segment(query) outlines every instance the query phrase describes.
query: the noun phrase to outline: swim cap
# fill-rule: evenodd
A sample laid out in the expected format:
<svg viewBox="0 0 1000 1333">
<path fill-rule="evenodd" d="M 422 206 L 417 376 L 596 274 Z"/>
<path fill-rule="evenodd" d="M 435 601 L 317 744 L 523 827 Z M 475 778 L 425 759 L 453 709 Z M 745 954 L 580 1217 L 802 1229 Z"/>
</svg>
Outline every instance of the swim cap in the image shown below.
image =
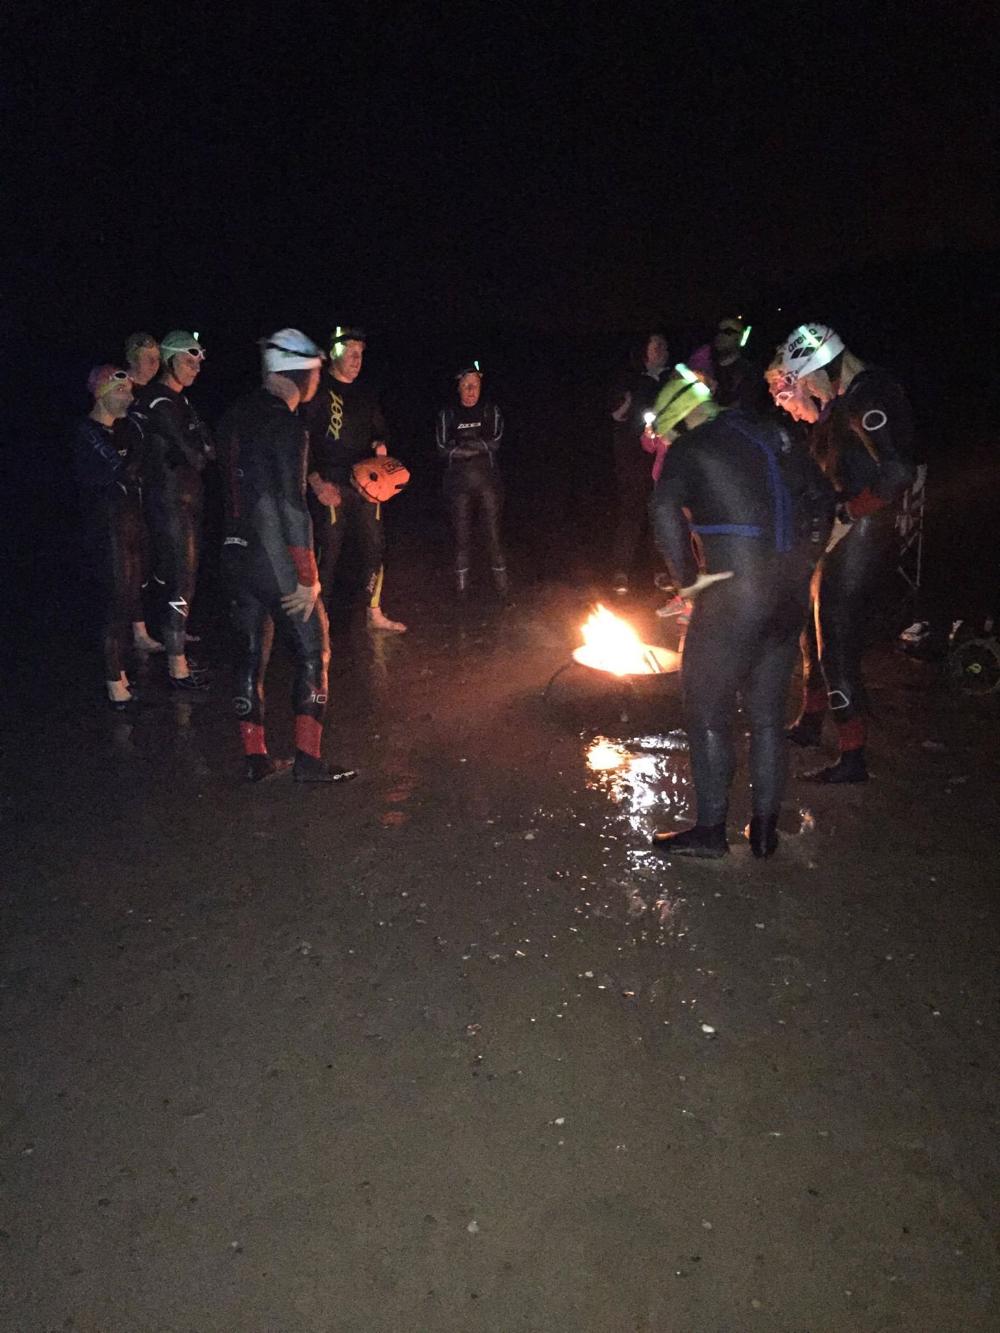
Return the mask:
<svg viewBox="0 0 1000 1333">
<path fill-rule="evenodd" d="M 661 437 L 674 428 L 701 404 L 711 400 L 712 394 L 708 386 L 683 363 L 679 363 L 660 390 L 655 401 L 653 429 Z"/>
<path fill-rule="evenodd" d="M 284 370 L 308 369 L 320 366 L 325 356 L 315 343 L 299 330 L 286 327 L 267 338 L 259 339 L 257 344 L 261 347 L 264 371 L 279 373 Z"/>
<path fill-rule="evenodd" d="M 786 372 L 798 379 L 829 364 L 834 358 L 845 350 L 845 343 L 832 328 L 822 324 L 810 323 L 797 326 L 782 345 L 777 350 L 776 360 Z"/>
<path fill-rule="evenodd" d="M 203 359 L 205 355 L 205 351 L 198 340 L 198 333 L 191 333 L 184 330 L 174 330 L 165 335 L 160 344 L 161 355 L 165 363 L 169 361 L 171 357 L 179 353 L 185 352 Z"/>
</svg>

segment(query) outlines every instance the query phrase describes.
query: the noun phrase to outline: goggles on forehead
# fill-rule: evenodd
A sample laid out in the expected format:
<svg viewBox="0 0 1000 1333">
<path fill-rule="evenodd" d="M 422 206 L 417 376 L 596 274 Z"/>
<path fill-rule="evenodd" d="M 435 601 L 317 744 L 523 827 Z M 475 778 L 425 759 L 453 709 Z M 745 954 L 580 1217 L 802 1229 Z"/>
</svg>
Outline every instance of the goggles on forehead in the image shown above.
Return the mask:
<svg viewBox="0 0 1000 1333">
<path fill-rule="evenodd" d="M 103 396 L 112 390 L 131 384 L 131 377 L 125 370 L 117 370 L 105 377 L 97 390 L 97 397 Z"/>
</svg>

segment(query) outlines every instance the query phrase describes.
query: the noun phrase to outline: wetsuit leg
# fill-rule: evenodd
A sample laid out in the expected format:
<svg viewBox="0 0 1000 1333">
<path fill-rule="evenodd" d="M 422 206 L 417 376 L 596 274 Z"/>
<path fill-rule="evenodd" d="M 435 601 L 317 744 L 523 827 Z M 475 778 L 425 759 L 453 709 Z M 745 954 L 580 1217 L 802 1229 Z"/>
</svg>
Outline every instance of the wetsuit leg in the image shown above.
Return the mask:
<svg viewBox="0 0 1000 1333">
<path fill-rule="evenodd" d="M 369 607 L 377 607 L 380 603 L 383 578 L 383 564 L 385 551 L 384 528 L 380 504 L 373 504 L 354 492 L 353 496 L 354 506 L 354 520 L 359 546 L 362 578 Z"/>
<path fill-rule="evenodd" d="M 758 818 L 766 818 L 779 812 L 787 775 L 787 748 L 784 731 L 785 708 L 797 650 L 795 624 L 783 631 L 771 630 L 758 645 L 743 692 L 750 728 L 750 751 L 749 760 L 753 815 Z"/>
<path fill-rule="evenodd" d="M 824 559 L 819 587 L 817 619 L 820 660 L 828 691 L 831 714 L 839 726 L 862 717 L 869 711 L 860 669 L 870 602 L 893 541 L 892 513 L 886 511 L 857 520 L 851 530 Z"/>
<path fill-rule="evenodd" d="M 196 499 L 158 496 L 150 512 L 155 516 L 151 528 L 159 575 L 163 579 L 166 604 L 164 623 L 164 639 L 167 652 L 170 656 L 182 656 L 185 652 L 185 630 L 195 590 L 200 532 L 200 506 Z"/>
<path fill-rule="evenodd" d="M 234 666 L 234 711 L 239 720 L 242 745 L 245 755 L 266 755 L 264 683 L 274 637 L 274 625 L 268 602 L 274 587 L 260 586 L 259 567 L 252 553 L 240 547 L 225 547 L 222 555 L 221 572 L 229 598 L 231 618 L 237 641 Z"/>
<path fill-rule="evenodd" d="M 128 551 L 115 501 L 102 501 L 100 519 L 100 532 L 95 534 L 104 608 L 102 631 L 102 649 L 106 682 L 119 682 L 125 669 L 125 655 L 131 636 L 128 596 Z"/>
<path fill-rule="evenodd" d="M 292 705 L 295 718 L 296 749 L 319 759 L 322 734 L 328 695 L 328 675 L 330 658 L 328 620 L 322 601 L 318 601 L 309 620 L 303 623 L 300 618 L 288 616 L 279 603 L 272 608 L 281 638 L 292 654 L 295 661 L 292 695 Z"/>
<path fill-rule="evenodd" d="M 500 524 L 503 502 L 503 488 L 499 477 L 494 469 L 490 468 L 488 472 L 484 472 L 479 491 L 480 518 L 484 542 L 495 578 L 501 572 L 506 573 L 506 561 L 500 537 Z"/>
<path fill-rule="evenodd" d="M 638 439 L 629 432 L 616 431 L 614 444 L 615 458 L 615 476 L 617 495 L 616 522 L 612 552 L 613 571 L 627 573 L 632 569 L 648 526 L 648 507 L 651 490 L 650 464 L 648 456 L 643 453 Z"/>
<path fill-rule="evenodd" d="M 751 596 L 742 579 L 733 578 L 724 589 L 717 588 L 696 601 L 684 649 L 682 668 L 682 688 L 685 723 L 688 735 L 692 774 L 696 792 L 698 825 L 717 826 L 724 823 L 728 809 L 728 792 L 735 766 L 732 728 L 738 687 L 744 672 L 749 646 L 740 611 L 740 597 Z"/>
<path fill-rule="evenodd" d="M 339 560 L 348 523 L 347 511 L 343 503 L 335 508 L 321 505 L 310 488 L 308 492 L 309 507 L 312 520 L 319 576 L 325 603 L 329 606 L 336 569 Z M 346 495 L 346 487 L 342 490 Z"/>
<path fill-rule="evenodd" d="M 455 542 L 455 569 L 460 578 L 463 572 L 467 574 L 470 567 L 472 493 L 464 474 L 468 464 L 459 462 L 450 468 L 445 479 L 445 493 Z"/>
</svg>

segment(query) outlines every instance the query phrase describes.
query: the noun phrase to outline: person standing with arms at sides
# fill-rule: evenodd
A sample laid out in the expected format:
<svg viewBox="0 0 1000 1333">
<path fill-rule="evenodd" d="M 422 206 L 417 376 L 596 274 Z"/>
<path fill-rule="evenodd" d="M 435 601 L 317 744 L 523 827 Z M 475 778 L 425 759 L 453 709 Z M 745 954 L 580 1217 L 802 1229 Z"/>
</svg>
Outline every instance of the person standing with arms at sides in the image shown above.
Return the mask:
<svg viewBox="0 0 1000 1333">
<path fill-rule="evenodd" d="M 385 539 L 382 506 L 366 499 L 352 486 L 352 466 L 368 457 L 388 455 L 385 420 L 378 399 L 366 385 L 357 383 L 362 368 L 367 336 L 359 329 L 338 326 L 331 336 L 330 366 L 313 401 L 305 408 L 304 417 L 309 439 L 308 490 L 310 510 L 313 519 L 321 582 L 328 608 L 335 574 L 348 529 L 355 536 L 360 552 L 363 584 L 367 600 L 366 622 L 370 630 L 392 633 L 405 633 L 406 624 L 386 618 L 381 606 L 384 572 Z"/>
<path fill-rule="evenodd" d="M 257 783 L 289 767 L 269 755 L 266 740 L 264 682 L 276 628 L 296 661 L 292 701 L 295 718 L 295 756 L 292 774 L 297 782 L 333 784 L 356 776 L 354 770 L 330 766 L 320 756 L 328 687 L 329 637 L 313 546 L 313 532 L 304 490 L 308 435 L 296 409 L 313 399 L 320 381 L 323 352 L 298 329 L 286 328 L 261 341 L 263 385 L 234 404 L 218 426 L 225 499 L 225 535 L 223 545 L 223 575 L 230 598 L 233 623 L 239 640 L 234 701 L 244 753 L 246 779 Z"/>
<path fill-rule="evenodd" d="M 438 452 L 445 462 L 444 493 L 454 531 L 456 588 L 460 596 L 466 595 L 469 583 L 472 510 L 476 508 L 496 592 L 501 599 L 506 599 L 508 592 L 508 575 L 500 534 L 503 488 L 496 457 L 503 434 L 504 425 L 500 408 L 482 397 L 483 373 L 477 360 L 456 375 L 458 403 L 447 406 L 439 412 L 436 425 L 436 444 Z"/>
<path fill-rule="evenodd" d="M 98 588 L 103 605 L 101 640 L 108 700 L 112 708 L 122 712 L 134 701 L 125 670 L 125 656 L 131 635 L 130 625 L 141 624 L 142 524 L 140 487 L 133 469 L 135 461 L 127 456 L 126 435 L 120 430 L 132 401 L 132 383 L 126 371 L 106 364 L 92 370 L 87 382 L 94 403 L 88 416 L 78 423 L 73 439 L 73 459 L 84 519 L 84 540 L 88 570 Z"/>
<path fill-rule="evenodd" d="M 670 350 L 663 332 L 654 330 L 649 333 L 642 344 L 639 368 L 630 370 L 615 389 L 611 413 L 614 471 L 617 496 L 617 508 L 612 557 L 614 591 L 621 596 L 628 592 L 631 575 L 648 529 L 648 507 L 652 484 L 650 465 L 641 445 L 646 413 L 650 410 L 670 370 Z"/>
<path fill-rule="evenodd" d="M 160 371 L 160 351 L 159 346 L 151 334 L 144 332 L 130 334 L 125 343 L 125 351 L 128 371 L 134 385 L 140 387 L 149 383 Z"/>
<path fill-rule="evenodd" d="M 209 433 L 185 394 L 199 375 L 206 354 L 196 335 L 179 329 L 168 334 L 160 343 L 162 365 L 159 377 L 139 390 L 131 412 L 144 436 L 141 478 L 157 576 L 163 582 L 167 611 L 163 621 L 170 686 L 179 691 L 197 692 L 207 688 L 207 676 L 190 668 L 185 649 L 186 626 L 195 591 L 200 547 L 203 497 L 202 471 L 213 454 Z"/>
<path fill-rule="evenodd" d="M 143 387 L 153 379 L 160 369 L 160 355 L 159 346 L 151 334 L 144 332 L 135 332 L 126 339 L 125 350 L 128 373 L 134 390 Z M 164 645 L 153 638 L 146 625 L 140 599 L 138 617 L 133 626 L 135 646 L 139 651 L 152 654 L 164 651 Z M 150 575 L 150 542 L 147 522 L 143 514 L 141 536 L 141 586 L 145 591 Z M 138 475 L 141 458 L 142 433 L 137 421 L 131 417 L 129 424 L 134 427 L 128 451 L 133 455 L 133 470 Z"/>
<path fill-rule="evenodd" d="M 806 775 L 811 780 L 826 784 L 853 784 L 867 782 L 868 701 L 862 676 L 862 659 L 868 615 L 895 544 L 895 519 L 900 499 L 914 480 L 912 411 L 904 390 L 890 375 L 857 359 L 831 327 L 816 323 L 799 325 L 779 349 L 766 375 L 775 403 L 800 420 L 810 422 L 809 449 L 837 493 L 836 522 L 813 579 L 811 613 L 802 638 L 804 694 L 800 716 L 787 733 L 789 741 L 804 747 L 819 746 L 827 709 L 837 728 L 839 756 L 837 762 Z"/>
</svg>

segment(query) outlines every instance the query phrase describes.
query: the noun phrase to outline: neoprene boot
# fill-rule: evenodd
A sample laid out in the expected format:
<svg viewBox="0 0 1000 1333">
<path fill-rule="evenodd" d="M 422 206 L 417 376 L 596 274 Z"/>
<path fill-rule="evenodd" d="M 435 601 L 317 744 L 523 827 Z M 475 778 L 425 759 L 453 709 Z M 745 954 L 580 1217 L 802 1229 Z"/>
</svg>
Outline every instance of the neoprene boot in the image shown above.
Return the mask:
<svg viewBox="0 0 1000 1333">
<path fill-rule="evenodd" d="M 322 760 L 308 754 L 301 750 L 296 750 L 292 776 L 296 782 L 311 783 L 334 783 L 346 781 L 355 778 L 358 771 L 329 765 Z"/>
<path fill-rule="evenodd" d="M 665 856 L 680 855 L 708 859 L 718 859 L 728 854 L 729 850 L 725 827 L 725 823 L 711 826 L 698 824 L 686 830 L 677 833 L 658 831 L 652 835 L 651 844 L 654 851 Z"/>
<path fill-rule="evenodd" d="M 751 850 L 756 859 L 766 859 L 773 855 L 777 849 L 779 841 L 777 831 L 778 814 L 766 816 L 753 816 L 750 822 L 748 833 Z"/>
<path fill-rule="evenodd" d="M 245 756 L 244 771 L 244 776 L 247 781 L 258 783 L 288 771 L 292 761 L 287 759 L 276 759 L 267 754 L 252 754 Z"/>
</svg>

